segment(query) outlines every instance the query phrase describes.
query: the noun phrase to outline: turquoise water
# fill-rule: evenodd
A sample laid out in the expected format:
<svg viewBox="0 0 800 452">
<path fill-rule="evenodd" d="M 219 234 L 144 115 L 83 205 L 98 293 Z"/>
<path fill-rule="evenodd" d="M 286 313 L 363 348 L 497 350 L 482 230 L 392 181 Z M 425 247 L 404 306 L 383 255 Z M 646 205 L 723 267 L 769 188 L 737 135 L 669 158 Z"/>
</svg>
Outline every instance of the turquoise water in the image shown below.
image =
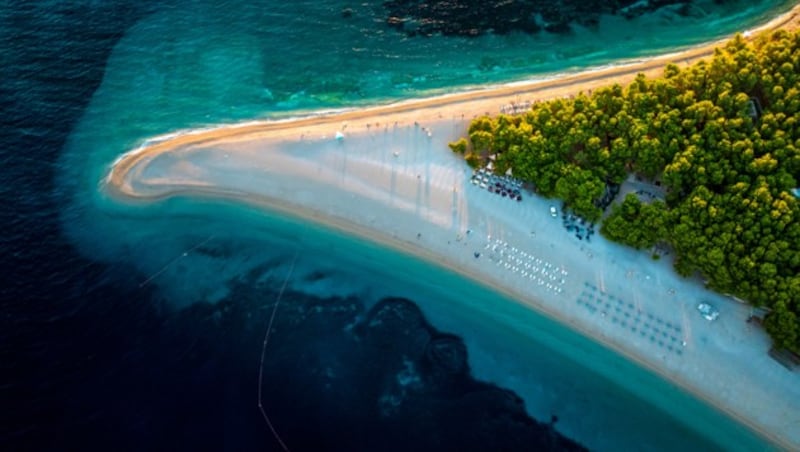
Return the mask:
<svg viewBox="0 0 800 452">
<path fill-rule="evenodd" d="M 267 260 L 285 258 L 300 249 L 299 275 L 321 269 L 333 276 L 298 289 L 323 294 L 352 294 L 373 301 L 386 294 L 406 295 L 418 301 L 435 326 L 465 336 L 475 376 L 513 389 L 525 399 L 530 413 L 541 420 L 558 413 L 560 430 L 593 448 L 647 450 L 717 448 L 749 450 L 763 446 L 752 434 L 657 378 L 582 337 L 494 293 L 425 263 L 331 231 L 237 206 L 180 198 L 155 205 L 123 205 L 108 199 L 98 187 L 113 159 L 153 135 L 225 122 L 293 115 L 319 108 L 342 108 L 529 78 L 650 55 L 717 38 L 753 26 L 790 7 L 789 1 L 733 2 L 728 7 L 699 2 L 688 19 L 666 11 L 632 21 L 607 17 L 596 30 L 578 29 L 569 36 L 545 35 L 466 38 L 407 38 L 382 25 L 379 4 L 354 7 L 355 15 L 347 20 L 338 14 L 348 1 L 265 3 L 198 1 L 152 14 L 129 30 L 112 53 L 101 85 L 71 137 L 61 160 L 60 184 L 71 196 L 63 213 L 63 227 L 83 252 L 95 259 L 132 263 L 177 308 L 202 300 L 217 301 L 226 296 L 226 283 Z M 194 255 L 178 259 L 187 250 L 205 241 L 225 246 L 224 256 Z"/>
</svg>

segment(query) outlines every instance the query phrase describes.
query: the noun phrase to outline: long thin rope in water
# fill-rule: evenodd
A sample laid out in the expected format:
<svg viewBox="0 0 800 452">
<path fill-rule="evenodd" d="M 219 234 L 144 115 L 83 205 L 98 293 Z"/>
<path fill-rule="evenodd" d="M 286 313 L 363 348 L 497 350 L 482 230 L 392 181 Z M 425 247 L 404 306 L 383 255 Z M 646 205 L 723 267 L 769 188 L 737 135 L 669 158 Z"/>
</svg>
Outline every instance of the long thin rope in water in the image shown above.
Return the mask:
<svg viewBox="0 0 800 452">
<path fill-rule="evenodd" d="M 296 251 L 289 270 L 281 288 L 273 308 L 266 332 L 265 332 L 260 362 L 258 386 L 258 406 L 265 421 L 269 427 L 273 435 L 284 451 L 289 452 L 288 448 L 281 438 L 271 421 L 262 403 L 263 368 L 264 364 L 266 348 L 276 314 L 278 306 L 295 266 L 299 251 Z"/>
<path fill-rule="evenodd" d="M 181 254 L 169 262 L 165 265 L 158 271 L 139 284 L 139 288 L 145 287 L 147 285 L 165 271 L 176 262 L 181 259 L 188 256 L 191 252 L 195 250 L 209 242 L 214 236 L 213 234 L 201 242 L 191 248 L 186 250 Z"/>
</svg>

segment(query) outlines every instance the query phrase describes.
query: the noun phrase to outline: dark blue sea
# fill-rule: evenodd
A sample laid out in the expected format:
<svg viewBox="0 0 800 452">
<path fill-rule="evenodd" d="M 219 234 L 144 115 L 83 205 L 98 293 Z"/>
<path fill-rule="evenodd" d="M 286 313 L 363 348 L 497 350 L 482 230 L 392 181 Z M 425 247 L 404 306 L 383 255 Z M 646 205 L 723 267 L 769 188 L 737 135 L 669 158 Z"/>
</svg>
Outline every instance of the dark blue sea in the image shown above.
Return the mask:
<svg viewBox="0 0 800 452">
<path fill-rule="evenodd" d="M 503 20 L 460 23 L 436 30 L 406 2 L 182 0 L 148 1 L 3 1 L 0 5 L 0 253 L 0 450 L 259 450 L 330 451 L 481 450 L 748 450 L 769 448 L 760 438 L 692 397 L 597 344 L 488 290 L 437 267 L 323 227 L 242 206 L 197 199 L 175 199 L 153 206 L 119 205 L 97 189 L 110 163 L 146 139 L 184 128 L 303 114 L 311 110 L 350 107 L 550 75 L 670 51 L 730 34 L 785 11 L 792 2 L 774 0 L 669 2 L 651 11 L 592 6 L 595 2 L 564 2 L 565 11 L 553 14 L 551 2 L 516 2 L 527 11 L 527 25 L 508 27 Z M 462 2 L 477 11 L 501 11 L 506 2 Z M 397 14 L 405 19 L 401 28 L 386 21 Z"/>
</svg>

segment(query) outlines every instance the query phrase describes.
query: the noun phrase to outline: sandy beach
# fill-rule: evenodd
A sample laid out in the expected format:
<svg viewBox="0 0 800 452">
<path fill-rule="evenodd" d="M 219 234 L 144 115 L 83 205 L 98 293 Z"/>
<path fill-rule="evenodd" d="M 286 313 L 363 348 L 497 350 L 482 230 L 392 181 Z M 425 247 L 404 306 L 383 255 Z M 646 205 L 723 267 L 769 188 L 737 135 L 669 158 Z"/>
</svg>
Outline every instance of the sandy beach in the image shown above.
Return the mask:
<svg viewBox="0 0 800 452">
<path fill-rule="evenodd" d="M 682 67 L 712 54 L 717 42 L 675 54 L 566 76 L 368 108 L 313 115 L 284 121 L 258 122 L 183 133 L 150 140 L 114 162 L 103 187 L 119 202 L 156 200 L 180 194 L 224 197 L 281 211 L 351 233 L 447 267 L 522 302 L 603 343 L 674 382 L 747 425 L 778 446 L 787 449 L 800 449 L 800 374 L 791 373 L 767 356 L 769 340 L 764 333 L 746 322 L 750 308 L 706 290 L 697 281 L 678 278 L 667 259 L 653 261 L 648 254 L 618 246 L 596 236 L 589 242 L 578 239 L 549 214 L 549 207 L 561 204 L 523 192 L 523 201 L 508 200 L 470 183 L 471 169 L 447 148 L 447 143 L 464 135 L 470 119 L 480 114 L 498 114 L 503 106 L 563 97 L 615 83 L 625 84 L 639 73 L 658 77 L 666 63 L 673 62 Z M 800 6 L 765 25 L 761 29 L 796 28 Z M 723 313 L 716 322 L 707 322 L 694 308 L 700 300 L 711 300 Z"/>
</svg>

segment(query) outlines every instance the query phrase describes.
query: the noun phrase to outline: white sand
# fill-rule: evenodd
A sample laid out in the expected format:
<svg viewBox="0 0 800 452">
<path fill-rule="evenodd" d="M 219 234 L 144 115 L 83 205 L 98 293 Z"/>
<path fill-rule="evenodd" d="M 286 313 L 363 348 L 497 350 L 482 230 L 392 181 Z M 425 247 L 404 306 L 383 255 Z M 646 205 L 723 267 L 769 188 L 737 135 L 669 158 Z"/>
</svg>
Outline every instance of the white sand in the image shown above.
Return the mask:
<svg viewBox="0 0 800 452">
<path fill-rule="evenodd" d="M 648 255 L 606 242 L 596 234 L 590 244 L 577 239 L 548 214 L 549 201 L 528 195 L 519 204 L 469 184 L 470 169 L 447 149 L 446 143 L 463 135 L 469 119 L 477 114 L 498 112 L 500 106 L 511 102 L 560 96 L 616 81 L 623 83 L 640 70 L 657 73 L 665 61 L 693 59 L 708 55 L 709 48 L 700 48 L 683 55 L 645 62 L 634 68 L 616 68 L 543 83 L 462 94 L 319 117 L 219 129 L 161 140 L 116 161 L 107 181 L 110 192 L 119 197 L 154 199 L 186 191 L 228 197 L 280 209 L 404 250 L 478 280 L 601 341 L 711 403 L 786 449 L 800 449 L 800 374 L 790 372 L 768 357 L 769 340 L 762 332 L 746 323 L 749 308 L 704 290 L 698 282 L 678 279 L 668 261 L 653 262 Z M 701 318 L 695 308 L 699 300 L 710 300 L 723 312 L 713 324 Z M 795 10 L 772 25 L 795 24 Z M 345 136 L 340 142 L 334 139 L 337 130 Z"/>
<path fill-rule="evenodd" d="M 561 220 L 548 214 L 549 202 L 531 195 L 516 203 L 468 183 L 471 172 L 461 159 L 446 150 L 446 143 L 460 134 L 465 124 L 459 120 L 436 123 L 431 139 L 421 127 L 405 126 L 347 136 L 341 143 L 332 138 L 265 144 L 264 139 L 215 144 L 210 148 L 194 146 L 157 155 L 145 165 L 136 166 L 135 179 L 128 179 L 138 196 L 165 196 L 177 190 L 210 190 L 255 203 L 261 203 L 359 234 L 450 267 L 474 279 L 479 280 L 602 341 L 710 401 L 780 444 L 800 445 L 800 375 L 789 372 L 767 356 L 769 342 L 765 335 L 744 322 L 750 309 L 704 290 L 697 282 L 678 279 L 667 262 L 653 262 L 648 255 L 610 244 L 596 235 L 590 244 L 579 240 L 561 226 Z M 719 320 L 710 324 L 694 310 L 700 300 L 711 300 L 723 312 Z M 604 292 L 623 301 L 610 300 L 610 308 L 590 300 L 587 294 Z M 670 329 L 656 319 L 673 324 Z"/>
</svg>

